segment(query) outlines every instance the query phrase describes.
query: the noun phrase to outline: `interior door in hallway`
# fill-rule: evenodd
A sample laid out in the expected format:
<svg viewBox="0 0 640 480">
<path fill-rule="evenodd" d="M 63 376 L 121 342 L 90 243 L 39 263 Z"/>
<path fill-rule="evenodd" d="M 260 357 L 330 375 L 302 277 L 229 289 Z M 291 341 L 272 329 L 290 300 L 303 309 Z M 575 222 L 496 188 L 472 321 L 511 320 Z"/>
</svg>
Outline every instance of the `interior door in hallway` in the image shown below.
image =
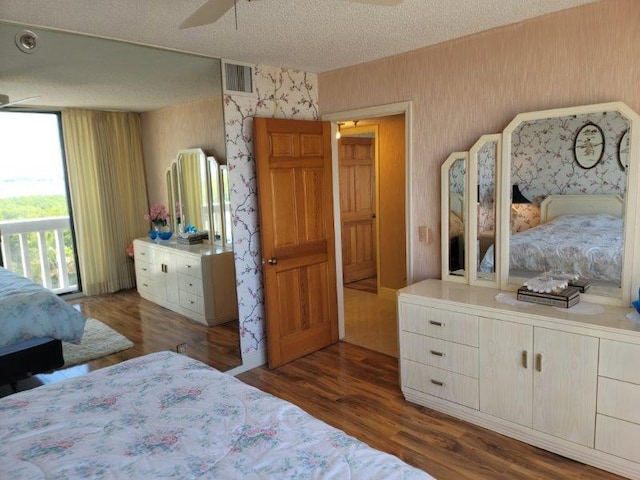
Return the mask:
<svg viewBox="0 0 640 480">
<path fill-rule="evenodd" d="M 333 212 L 330 123 L 326 122 L 254 118 L 254 134 L 258 184 L 258 194 L 269 366 L 273 368 L 337 342 L 338 334 L 335 249 Z"/>
<path fill-rule="evenodd" d="M 343 135 L 339 141 L 339 154 L 340 202 L 342 241 L 343 271 L 343 282 L 348 283 L 376 276 L 377 268 L 376 234 L 375 161 L 375 139 L 363 137 L 350 137 Z"/>
</svg>

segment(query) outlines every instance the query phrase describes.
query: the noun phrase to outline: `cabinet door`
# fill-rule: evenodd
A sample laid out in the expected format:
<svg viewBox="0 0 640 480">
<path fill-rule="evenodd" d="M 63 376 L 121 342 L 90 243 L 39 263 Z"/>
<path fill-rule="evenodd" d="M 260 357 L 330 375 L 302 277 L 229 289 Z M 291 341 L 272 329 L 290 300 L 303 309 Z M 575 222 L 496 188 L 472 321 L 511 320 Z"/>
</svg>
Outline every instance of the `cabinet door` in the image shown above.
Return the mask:
<svg viewBox="0 0 640 480">
<path fill-rule="evenodd" d="M 533 327 L 514 323 L 486 318 L 480 318 L 479 341 L 480 375 L 479 383 L 480 387 L 480 410 L 488 414 L 513 422 L 530 427 L 532 416 L 532 373 Z"/>
<path fill-rule="evenodd" d="M 594 447 L 597 384 L 598 352 L 599 339 L 582 335 L 556 331 L 543 328 L 535 328 L 535 355 L 533 428 L 564 439 L 590 447 Z"/>
<path fill-rule="evenodd" d="M 163 256 L 164 271 L 162 275 L 164 286 L 163 298 L 168 302 L 175 305 L 179 305 L 179 291 L 178 287 L 179 283 L 178 268 L 178 261 L 179 255 L 172 252 L 166 252 Z"/>
</svg>

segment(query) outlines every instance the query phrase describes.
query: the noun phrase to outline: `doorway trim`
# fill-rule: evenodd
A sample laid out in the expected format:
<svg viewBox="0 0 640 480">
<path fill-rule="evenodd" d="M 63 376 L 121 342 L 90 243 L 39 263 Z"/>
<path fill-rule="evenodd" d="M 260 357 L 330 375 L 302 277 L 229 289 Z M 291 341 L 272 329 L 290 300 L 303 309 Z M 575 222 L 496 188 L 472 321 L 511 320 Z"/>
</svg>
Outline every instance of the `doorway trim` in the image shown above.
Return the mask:
<svg viewBox="0 0 640 480">
<path fill-rule="evenodd" d="M 411 200 L 412 196 L 412 127 L 412 101 L 402 102 L 339 112 L 321 115 L 321 120 L 332 122 L 332 165 L 334 220 L 336 257 L 336 277 L 341 279 L 343 275 L 342 262 L 341 228 L 340 223 L 338 146 L 336 135 L 338 129 L 337 122 L 343 122 L 404 114 L 405 118 L 405 177 L 406 181 L 405 202 L 405 220 L 406 228 L 405 237 L 407 284 L 413 283 L 413 277 L 411 239 L 411 231 L 413 233 Z M 341 281 L 337 291 L 339 334 L 340 339 L 345 338 L 344 309 L 344 296 Z"/>
</svg>

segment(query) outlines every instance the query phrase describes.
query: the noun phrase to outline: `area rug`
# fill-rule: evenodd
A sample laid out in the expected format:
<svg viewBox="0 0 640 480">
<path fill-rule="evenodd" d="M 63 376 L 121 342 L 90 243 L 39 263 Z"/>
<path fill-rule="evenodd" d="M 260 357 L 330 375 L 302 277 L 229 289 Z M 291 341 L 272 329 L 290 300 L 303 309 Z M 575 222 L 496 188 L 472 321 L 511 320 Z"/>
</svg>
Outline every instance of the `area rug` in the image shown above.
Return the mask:
<svg viewBox="0 0 640 480">
<path fill-rule="evenodd" d="M 88 318 L 86 324 L 81 344 L 77 345 L 65 342 L 63 342 L 63 356 L 65 360 L 65 367 L 79 364 L 133 347 L 134 343 L 103 323 L 93 318 Z"/>
</svg>

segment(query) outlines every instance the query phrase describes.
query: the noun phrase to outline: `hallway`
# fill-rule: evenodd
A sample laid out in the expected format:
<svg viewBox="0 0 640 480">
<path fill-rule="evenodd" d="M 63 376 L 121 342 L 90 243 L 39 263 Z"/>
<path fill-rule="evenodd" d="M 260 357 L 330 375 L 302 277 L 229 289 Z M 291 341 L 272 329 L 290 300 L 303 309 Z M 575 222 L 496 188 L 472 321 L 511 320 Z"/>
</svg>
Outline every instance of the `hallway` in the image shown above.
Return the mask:
<svg viewBox="0 0 640 480">
<path fill-rule="evenodd" d="M 398 345 L 397 316 L 396 311 L 397 307 L 396 298 L 386 298 L 375 294 L 349 288 L 344 288 L 345 324 L 345 336 L 344 341 L 398 358 Z"/>
</svg>

